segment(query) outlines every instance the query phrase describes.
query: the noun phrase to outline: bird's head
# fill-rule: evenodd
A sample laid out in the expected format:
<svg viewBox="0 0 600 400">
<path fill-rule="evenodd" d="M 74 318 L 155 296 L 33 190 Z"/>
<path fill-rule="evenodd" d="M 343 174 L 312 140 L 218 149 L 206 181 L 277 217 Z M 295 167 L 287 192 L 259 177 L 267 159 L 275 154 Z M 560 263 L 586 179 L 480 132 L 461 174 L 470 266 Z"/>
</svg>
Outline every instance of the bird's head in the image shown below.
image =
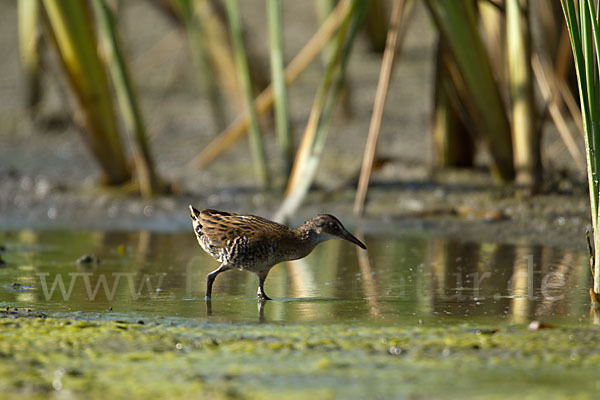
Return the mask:
<svg viewBox="0 0 600 400">
<path fill-rule="evenodd" d="M 366 250 L 366 246 L 358 239 L 344 228 L 343 224 L 335 217 L 329 214 L 320 214 L 307 221 L 303 226 L 305 230 L 311 231 L 315 233 L 319 242 L 331 239 L 341 239 L 346 240 Z"/>
</svg>

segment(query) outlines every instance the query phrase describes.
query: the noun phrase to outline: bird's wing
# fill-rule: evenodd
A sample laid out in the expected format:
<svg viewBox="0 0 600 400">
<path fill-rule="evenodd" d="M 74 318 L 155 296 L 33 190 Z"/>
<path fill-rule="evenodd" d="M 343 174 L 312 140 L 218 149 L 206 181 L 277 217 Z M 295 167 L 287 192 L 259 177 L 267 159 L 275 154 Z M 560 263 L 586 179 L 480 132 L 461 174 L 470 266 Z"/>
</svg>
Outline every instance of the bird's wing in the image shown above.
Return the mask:
<svg viewBox="0 0 600 400">
<path fill-rule="evenodd" d="M 268 232 L 289 231 L 289 228 L 285 226 L 258 216 L 232 213 L 209 209 L 205 209 L 200 214 L 200 222 L 202 226 L 202 231 L 214 246 L 226 246 L 229 240 L 233 240 L 239 237 L 245 237 L 251 241 L 263 239 Z"/>
</svg>

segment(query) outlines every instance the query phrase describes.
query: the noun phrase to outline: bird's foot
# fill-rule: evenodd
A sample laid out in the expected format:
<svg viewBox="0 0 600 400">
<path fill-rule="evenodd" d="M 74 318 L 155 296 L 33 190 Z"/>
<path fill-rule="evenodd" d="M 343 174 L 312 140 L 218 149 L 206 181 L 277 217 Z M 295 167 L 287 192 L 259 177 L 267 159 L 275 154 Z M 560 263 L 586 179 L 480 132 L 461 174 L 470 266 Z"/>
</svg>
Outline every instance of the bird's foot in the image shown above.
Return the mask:
<svg viewBox="0 0 600 400">
<path fill-rule="evenodd" d="M 266 293 L 260 292 L 257 295 L 257 299 L 260 301 L 262 301 L 273 300 L 265 294 Z"/>
</svg>

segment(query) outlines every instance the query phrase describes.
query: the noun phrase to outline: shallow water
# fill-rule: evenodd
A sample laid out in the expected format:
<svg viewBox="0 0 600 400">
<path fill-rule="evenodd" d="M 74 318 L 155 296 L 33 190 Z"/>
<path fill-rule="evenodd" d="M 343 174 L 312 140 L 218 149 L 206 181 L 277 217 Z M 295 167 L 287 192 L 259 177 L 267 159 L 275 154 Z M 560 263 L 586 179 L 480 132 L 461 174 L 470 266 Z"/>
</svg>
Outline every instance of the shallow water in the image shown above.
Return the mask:
<svg viewBox="0 0 600 400">
<path fill-rule="evenodd" d="M 0 233 L 0 243 L 7 248 L 1 255 L 7 265 L 0 267 L 0 305 L 35 309 L 53 315 L 97 319 L 164 320 L 176 323 L 219 322 L 252 322 L 257 321 L 323 323 L 364 323 L 381 325 L 416 324 L 438 325 L 464 323 L 509 324 L 540 320 L 550 323 L 576 324 L 588 322 L 590 275 L 585 253 L 576 251 L 537 246 L 519 246 L 488 243 L 468 243 L 442 238 L 408 237 L 366 237 L 367 254 L 346 242 L 332 241 L 321 244 L 308 258 L 274 267 L 266 281 L 265 290 L 274 300 L 259 308 L 255 298 L 257 279 L 252 273 L 231 270 L 218 276 L 214 288 L 210 310 L 203 299 L 206 275 L 219 264 L 202 252 L 191 232 L 172 234 L 141 232 L 43 232 L 23 231 Z M 98 264 L 81 265 L 74 262 L 83 254 L 93 254 L 101 260 Z"/>
</svg>

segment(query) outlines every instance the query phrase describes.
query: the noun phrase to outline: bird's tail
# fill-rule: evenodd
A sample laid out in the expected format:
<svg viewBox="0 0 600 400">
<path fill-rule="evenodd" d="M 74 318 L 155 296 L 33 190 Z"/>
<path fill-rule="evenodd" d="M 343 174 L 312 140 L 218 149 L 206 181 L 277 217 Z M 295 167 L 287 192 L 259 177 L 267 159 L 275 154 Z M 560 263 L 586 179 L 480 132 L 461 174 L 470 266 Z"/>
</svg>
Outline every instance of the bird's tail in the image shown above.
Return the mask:
<svg viewBox="0 0 600 400">
<path fill-rule="evenodd" d="M 191 216 L 192 220 L 198 220 L 199 222 L 199 217 L 200 211 L 196 209 L 191 205 L 189 205 L 189 209 L 191 213 L 190 218 Z"/>
<path fill-rule="evenodd" d="M 191 205 L 189 205 L 189 207 L 191 214 L 190 216 L 192 220 L 194 231 L 200 243 L 201 236 L 202 237 L 203 235 L 201 222 L 200 224 L 200 212 Z"/>
</svg>

